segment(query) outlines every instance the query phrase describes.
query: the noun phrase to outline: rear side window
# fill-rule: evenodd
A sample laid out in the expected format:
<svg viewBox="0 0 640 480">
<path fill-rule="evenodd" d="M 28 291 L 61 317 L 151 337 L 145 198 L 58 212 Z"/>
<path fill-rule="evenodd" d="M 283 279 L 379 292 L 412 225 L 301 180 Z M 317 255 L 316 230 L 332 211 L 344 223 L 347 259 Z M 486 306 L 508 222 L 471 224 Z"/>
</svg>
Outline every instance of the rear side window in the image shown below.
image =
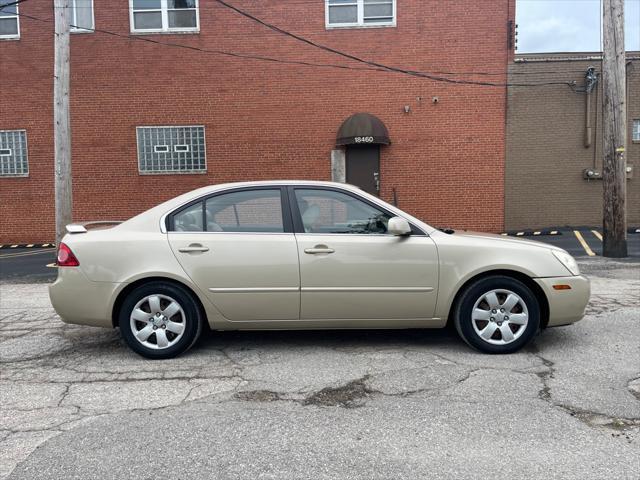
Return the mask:
<svg viewBox="0 0 640 480">
<path fill-rule="evenodd" d="M 281 233 L 285 231 L 283 221 L 281 193 L 279 189 L 257 189 L 253 190 L 242 190 L 214 196 L 180 210 L 171 217 L 172 230 L 179 232 L 203 232 L 256 233 Z"/>
<path fill-rule="evenodd" d="M 213 232 L 233 232 L 280 233 L 284 232 L 281 197 L 280 189 L 260 189 L 234 192 L 217 196 L 207 199 L 205 208 L 206 218 L 206 230 Z"/>
<path fill-rule="evenodd" d="M 184 209 L 177 213 L 173 217 L 173 230 L 180 232 L 192 232 L 203 231 L 203 209 L 202 202 L 200 202 Z"/>
</svg>

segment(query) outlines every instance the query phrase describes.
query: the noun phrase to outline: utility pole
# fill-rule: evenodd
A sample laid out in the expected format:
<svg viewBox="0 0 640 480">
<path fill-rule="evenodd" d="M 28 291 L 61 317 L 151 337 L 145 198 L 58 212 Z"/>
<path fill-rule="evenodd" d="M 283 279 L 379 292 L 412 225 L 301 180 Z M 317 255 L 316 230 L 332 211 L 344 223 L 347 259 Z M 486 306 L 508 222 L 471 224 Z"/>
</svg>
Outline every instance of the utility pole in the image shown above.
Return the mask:
<svg viewBox="0 0 640 480">
<path fill-rule="evenodd" d="M 626 189 L 626 167 L 625 154 L 627 127 L 626 120 L 626 62 L 624 42 L 624 0 L 604 0 L 603 21 L 603 117 L 604 128 L 603 149 L 603 185 L 604 189 L 603 222 L 603 257 L 619 258 L 627 256 Z"/>
<path fill-rule="evenodd" d="M 71 137 L 69 107 L 70 69 L 70 19 L 70 0 L 54 0 L 54 16 L 55 22 L 54 33 L 54 143 L 55 155 L 54 153 L 56 243 L 58 246 L 65 233 L 65 226 L 72 222 L 72 182 L 71 159 Z"/>
</svg>

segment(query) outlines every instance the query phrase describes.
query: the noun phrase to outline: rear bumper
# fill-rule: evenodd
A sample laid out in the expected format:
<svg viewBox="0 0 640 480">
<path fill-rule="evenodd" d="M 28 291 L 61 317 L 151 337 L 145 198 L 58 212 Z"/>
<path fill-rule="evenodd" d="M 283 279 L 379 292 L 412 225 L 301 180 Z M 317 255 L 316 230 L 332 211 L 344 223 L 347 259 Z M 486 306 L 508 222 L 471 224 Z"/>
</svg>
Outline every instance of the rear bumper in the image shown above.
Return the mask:
<svg viewBox="0 0 640 480">
<path fill-rule="evenodd" d="M 556 326 L 567 325 L 578 321 L 584 317 L 586 307 L 589 301 L 590 295 L 590 282 L 585 276 L 572 276 L 568 277 L 563 277 L 541 278 L 534 279 L 543 290 L 548 300 L 549 306 L 549 321 L 547 327 Z M 555 285 L 569 285 L 572 289 L 562 290 L 557 290 L 552 287 Z"/>
<path fill-rule="evenodd" d="M 112 314 L 113 302 L 120 287 L 121 283 L 99 282 L 90 281 L 79 268 L 71 267 L 58 268 L 58 276 L 55 282 L 49 286 L 49 296 L 54 309 L 65 323 L 85 325 L 112 328 Z"/>
</svg>

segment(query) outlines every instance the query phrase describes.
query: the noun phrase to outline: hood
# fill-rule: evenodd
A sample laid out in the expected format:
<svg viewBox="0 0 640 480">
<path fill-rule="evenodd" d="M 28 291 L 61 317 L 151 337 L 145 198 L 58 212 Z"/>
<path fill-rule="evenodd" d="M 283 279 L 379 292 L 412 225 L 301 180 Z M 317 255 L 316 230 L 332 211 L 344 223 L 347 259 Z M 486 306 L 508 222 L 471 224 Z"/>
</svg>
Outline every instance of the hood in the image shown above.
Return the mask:
<svg viewBox="0 0 640 480">
<path fill-rule="evenodd" d="M 469 231 L 456 231 L 453 235 L 461 237 L 490 240 L 501 242 L 515 243 L 521 245 L 526 245 L 554 250 L 562 250 L 562 249 L 553 245 L 538 241 L 525 239 L 520 237 L 512 237 L 503 235 Z"/>
</svg>

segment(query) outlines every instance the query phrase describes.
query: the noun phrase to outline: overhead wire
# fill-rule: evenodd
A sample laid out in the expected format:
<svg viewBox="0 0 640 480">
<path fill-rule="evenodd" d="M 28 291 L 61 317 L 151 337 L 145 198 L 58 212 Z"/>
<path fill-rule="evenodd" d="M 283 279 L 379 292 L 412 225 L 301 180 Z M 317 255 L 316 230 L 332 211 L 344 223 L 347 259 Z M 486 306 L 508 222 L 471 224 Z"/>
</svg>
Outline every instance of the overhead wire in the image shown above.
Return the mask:
<svg viewBox="0 0 640 480">
<path fill-rule="evenodd" d="M 89 30 L 102 34 L 176 48 L 180 48 L 198 52 L 261 61 L 312 67 L 320 67 L 362 71 L 372 71 L 393 73 L 440 82 L 452 84 L 494 87 L 533 87 L 557 85 L 564 85 L 574 89 L 576 81 L 555 81 L 520 83 L 514 83 L 506 82 L 502 83 L 454 78 L 449 77 L 456 75 L 465 75 L 469 76 L 482 75 L 490 75 L 490 72 L 466 72 L 462 73 L 450 72 L 427 72 L 405 69 L 377 62 L 367 60 L 357 56 L 316 42 L 271 24 L 222 0 L 212 0 L 226 8 L 230 9 L 242 16 L 262 25 L 275 32 L 329 53 L 330 53 L 367 66 L 359 68 L 349 65 L 313 62 L 285 59 L 262 55 L 248 54 L 216 49 L 209 49 L 186 44 L 156 40 L 149 37 L 119 33 L 104 29 L 94 28 Z M 15 11 L 15 15 L 46 23 L 53 23 L 53 19 L 46 19 Z M 24 3 L 28 0 L 17 0 L 7 4 L 3 4 L 1 8 Z M 506 71 L 499 74 L 505 76 L 509 75 Z M 83 28 L 76 25 L 69 25 L 74 28 Z"/>
</svg>

